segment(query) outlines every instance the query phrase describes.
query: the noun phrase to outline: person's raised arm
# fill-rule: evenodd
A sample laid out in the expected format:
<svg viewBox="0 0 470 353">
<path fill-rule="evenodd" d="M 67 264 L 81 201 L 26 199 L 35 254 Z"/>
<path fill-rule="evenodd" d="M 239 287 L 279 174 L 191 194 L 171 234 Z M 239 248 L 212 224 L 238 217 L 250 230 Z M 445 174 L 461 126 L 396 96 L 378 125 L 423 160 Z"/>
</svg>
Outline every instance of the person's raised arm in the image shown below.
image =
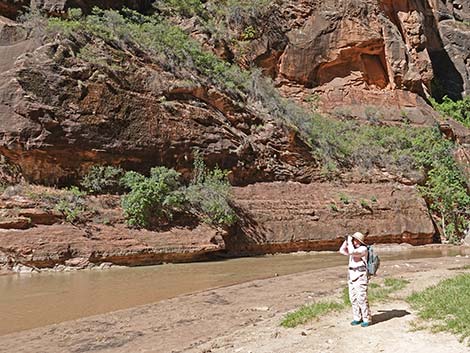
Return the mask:
<svg viewBox="0 0 470 353">
<path fill-rule="evenodd" d="M 347 256 L 348 255 L 349 255 L 348 249 L 347 242 L 345 239 L 341 246 L 339 250 L 340 253 Z"/>
<path fill-rule="evenodd" d="M 349 254 L 354 256 L 355 257 L 361 257 L 366 255 L 367 253 L 367 247 L 363 245 L 362 245 L 357 248 L 355 248 L 352 242 L 352 237 L 348 236 L 347 243 L 347 249 Z"/>
</svg>

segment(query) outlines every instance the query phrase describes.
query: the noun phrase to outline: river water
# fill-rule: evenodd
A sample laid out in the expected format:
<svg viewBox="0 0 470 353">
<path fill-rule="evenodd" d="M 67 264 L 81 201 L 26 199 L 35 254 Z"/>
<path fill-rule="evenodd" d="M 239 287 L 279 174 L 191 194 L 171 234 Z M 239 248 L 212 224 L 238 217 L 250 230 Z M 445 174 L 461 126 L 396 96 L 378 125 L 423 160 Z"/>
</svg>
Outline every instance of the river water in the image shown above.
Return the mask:
<svg viewBox="0 0 470 353">
<path fill-rule="evenodd" d="M 328 252 L 303 253 L 232 259 L 221 261 L 184 264 L 171 264 L 145 267 L 123 268 L 113 268 L 101 271 L 91 270 L 73 272 L 28 274 L 0 276 L 0 335 L 79 318 L 108 312 L 154 302 L 197 291 L 218 287 L 236 284 L 253 280 L 347 264 L 347 258 L 336 253 Z M 404 259 L 464 255 L 462 248 L 452 248 L 440 249 L 421 247 L 381 254 L 382 261 Z"/>
</svg>

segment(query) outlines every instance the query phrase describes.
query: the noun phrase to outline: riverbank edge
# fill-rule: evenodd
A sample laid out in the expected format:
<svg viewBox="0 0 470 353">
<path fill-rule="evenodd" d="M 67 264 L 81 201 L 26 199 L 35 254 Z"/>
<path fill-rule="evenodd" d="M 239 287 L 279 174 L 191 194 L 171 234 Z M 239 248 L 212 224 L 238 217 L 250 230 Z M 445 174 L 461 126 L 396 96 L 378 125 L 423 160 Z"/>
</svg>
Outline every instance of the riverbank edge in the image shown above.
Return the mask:
<svg viewBox="0 0 470 353">
<path fill-rule="evenodd" d="M 140 350 L 154 353 L 191 351 L 191 350 L 244 327 L 255 327 L 264 321 L 282 317 L 286 313 L 308 302 L 338 295 L 346 283 L 345 266 L 336 266 L 327 269 L 316 270 L 252 281 L 245 283 L 195 292 L 159 302 L 80 319 L 9 334 L 0 337 L 1 346 L 0 352 L 8 352 L 13 348 L 20 353 L 40 353 L 45 352 L 60 353 L 95 350 L 101 353 L 121 353 Z M 470 257 L 453 257 L 392 261 L 383 264 L 380 276 L 375 278 L 397 277 L 420 280 L 423 273 L 429 273 L 428 277 L 438 279 L 457 273 L 459 268 L 470 265 Z"/>
<path fill-rule="evenodd" d="M 201 254 L 200 260 L 175 261 L 150 263 L 126 266 L 107 261 L 98 263 L 88 262 L 85 266 L 75 265 L 65 265 L 61 263 L 57 263 L 54 267 L 49 267 L 39 268 L 18 263 L 10 267 L 6 266 L 0 267 L 0 276 L 20 274 L 58 273 L 63 272 L 88 271 L 105 270 L 113 268 L 125 268 L 147 266 L 152 266 L 170 263 L 190 263 L 216 261 L 222 261 L 228 259 L 232 259 L 250 257 L 269 256 L 298 255 L 329 253 L 336 252 L 331 250 L 311 251 L 300 250 L 288 253 L 282 252 L 271 254 L 258 254 L 239 256 L 230 255 L 214 252 L 207 254 Z M 410 251 L 418 249 L 426 249 L 441 250 L 443 256 L 463 256 L 470 255 L 470 245 L 435 244 L 415 245 L 411 245 L 407 243 L 389 243 L 387 244 L 374 244 L 374 247 L 379 255 L 384 254 L 392 255 L 395 253 Z"/>
</svg>

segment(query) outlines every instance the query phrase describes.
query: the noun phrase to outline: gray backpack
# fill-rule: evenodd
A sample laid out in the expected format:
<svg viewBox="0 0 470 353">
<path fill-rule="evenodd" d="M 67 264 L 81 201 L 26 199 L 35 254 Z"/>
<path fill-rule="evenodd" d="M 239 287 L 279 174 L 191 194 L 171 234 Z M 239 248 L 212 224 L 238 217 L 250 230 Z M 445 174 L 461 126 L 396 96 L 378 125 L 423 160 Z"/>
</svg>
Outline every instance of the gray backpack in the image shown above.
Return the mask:
<svg viewBox="0 0 470 353">
<path fill-rule="evenodd" d="M 380 265 L 380 259 L 378 255 L 374 252 L 373 246 L 367 246 L 368 252 L 366 268 L 369 275 L 376 275 Z"/>
</svg>

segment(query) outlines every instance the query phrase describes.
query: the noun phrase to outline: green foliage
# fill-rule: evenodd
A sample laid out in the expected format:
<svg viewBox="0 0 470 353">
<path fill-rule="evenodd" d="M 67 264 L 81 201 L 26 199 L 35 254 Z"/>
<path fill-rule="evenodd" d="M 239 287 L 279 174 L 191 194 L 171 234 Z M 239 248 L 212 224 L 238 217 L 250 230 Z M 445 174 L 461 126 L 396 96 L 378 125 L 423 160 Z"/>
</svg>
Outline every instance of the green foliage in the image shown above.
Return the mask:
<svg viewBox="0 0 470 353">
<path fill-rule="evenodd" d="M 314 149 L 314 154 L 318 159 L 323 160 L 323 165 L 336 165 L 343 168 L 358 166 L 368 169 L 374 167 L 387 169 L 397 173 L 405 173 L 420 169 L 426 176 L 426 181 L 420 190 L 433 211 L 440 216 L 446 239 L 458 242 L 469 222 L 468 208 L 470 207 L 470 196 L 467 190 L 465 179 L 453 157 L 454 143 L 443 138 L 441 134 L 437 128 L 421 128 L 386 126 L 361 125 L 348 121 L 331 121 L 314 114 L 312 118 L 311 143 Z"/>
<path fill-rule="evenodd" d="M 418 316 L 427 323 L 431 322 L 430 327 L 434 332 L 443 331 L 448 331 L 460 336 L 461 340 L 470 338 L 470 273 L 464 273 L 453 278 L 445 280 L 436 285 L 418 293 L 414 293 L 407 298 L 413 308 L 419 311 Z"/>
<path fill-rule="evenodd" d="M 389 126 L 361 125 L 351 121 L 336 121 L 325 118 L 314 113 L 311 117 L 309 138 L 314 149 L 314 153 L 318 159 L 322 160 L 324 164 L 333 163 L 343 168 L 349 168 L 353 166 L 358 166 L 367 169 L 375 167 L 404 171 L 414 170 L 417 166 L 410 152 L 414 138 L 420 134 L 425 129 L 408 128 Z"/>
<path fill-rule="evenodd" d="M 336 204 L 332 203 L 330 203 L 329 206 L 332 211 L 336 212 L 340 211 L 339 210 Z"/>
<path fill-rule="evenodd" d="M 150 178 L 133 171 L 126 172 L 121 181 L 131 192 L 122 198 L 122 205 L 128 225 L 138 227 L 150 227 L 157 223 L 172 221 L 175 212 L 189 212 L 206 222 L 216 226 L 228 226 L 236 222 L 236 214 L 229 204 L 230 194 L 230 185 L 227 179 L 227 173 L 217 168 L 209 171 L 199 156 L 195 160 L 195 169 L 193 179 L 189 186 L 185 187 L 179 182 L 180 174 L 174 170 L 163 167 L 151 168 Z"/>
<path fill-rule="evenodd" d="M 308 103 L 312 111 L 313 111 L 317 110 L 320 102 L 320 96 L 316 93 L 312 94 L 310 94 L 304 97 L 303 100 L 306 103 Z"/>
<path fill-rule="evenodd" d="M 84 212 L 87 210 L 85 197 L 85 193 L 79 190 L 77 187 L 74 186 L 69 189 L 62 193 L 61 193 L 56 202 L 55 210 L 61 213 L 64 217 L 66 221 L 73 224 L 79 221 Z"/>
<path fill-rule="evenodd" d="M 196 153 L 195 155 L 193 180 L 185 190 L 185 195 L 191 206 L 191 211 L 199 216 L 206 222 L 218 226 L 229 226 L 236 222 L 237 217 L 230 204 L 230 185 L 227 178 L 227 172 L 217 168 L 212 170 L 208 170 L 202 158 Z"/>
<path fill-rule="evenodd" d="M 101 166 L 95 165 L 90 168 L 88 172 L 83 178 L 81 182 L 81 185 L 85 191 L 92 194 L 96 194 L 113 193 L 111 194 L 121 193 L 123 190 L 123 184 L 121 180 L 124 175 L 124 170 L 119 167 L 107 166 Z"/>
<path fill-rule="evenodd" d="M 441 219 L 441 224 L 445 233 L 445 237 L 451 241 L 458 242 L 461 236 L 468 225 L 469 220 L 467 212 L 470 206 L 470 196 L 467 191 L 465 179 L 458 167 L 452 155 L 454 145 L 451 141 L 440 138 L 439 132 L 435 130 L 433 131 L 428 131 L 416 137 L 413 142 L 414 144 L 413 155 L 419 165 L 423 168 L 428 171 L 425 185 L 420 187 L 421 192 L 430 205 L 431 209 L 439 215 Z"/>
<path fill-rule="evenodd" d="M 264 12 L 272 3 L 276 3 L 278 1 L 266 0 L 222 0 L 218 1 L 210 0 L 208 7 L 213 10 L 214 15 L 223 16 L 232 15 L 241 11 L 250 14 L 258 14 Z"/>
<path fill-rule="evenodd" d="M 72 20 L 79 20 L 83 15 L 83 13 L 81 9 L 79 8 L 70 8 L 69 10 L 68 8 L 67 14 L 68 18 Z"/>
<path fill-rule="evenodd" d="M 369 208 L 370 206 L 369 204 L 366 200 L 362 199 L 361 198 L 360 203 L 361 207 L 365 208 Z"/>
<path fill-rule="evenodd" d="M 462 100 L 454 101 L 447 96 L 444 96 L 441 103 L 440 103 L 433 99 L 430 100 L 434 108 L 435 109 L 444 115 L 449 117 L 455 120 L 460 122 L 467 127 L 470 128 L 470 97 L 466 97 Z"/>
<path fill-rule="evenodd" d="M 245 28 L 241 36 L 242 40 L 251 40 L 255 38 L 257 34 L 257 30 L 252 26 L 250 25 Z"/>
<path fill-rule="evenodd" d="M 54 18 L 49 19 L 49 30 L 62 33 L 69 36 L 85 33 L 99 38 L 115 46 L 119 46 L 124 49 L 128 47 L 139 47 L 150 54 L 164 66 L 171 70 L 178 68 L 193 69 L 220 87 L 239 94 L 246 90 L 251 79 L 249 72 L 243 71 L 239 68 L 224 61 L 211 52 L 203 50 L 200 44 L 178 27 L 171 24 L 161 17 L 156 15 L 150 16 L 145 16 L 133 10 L 124 9 L 119 12 L 112 10 L 103 10 L 95 8 L 92 14 L 79 20 L 70 20 Z M 182 7 L 185 2 L 180 3 Z"/>
<path fill-rule="evenodd" d="M 28 184 L 18 185 L 17 191 L 38 203 L 47 210 L 51 210 L 53 209 L 61 213 L 66 221 L 74 224 L 80 221 L 84 213 L 88 211 L 85 197 L 86 193 L 80 190 L 78 187 L 74 186 L 68 189 L 58 189 L 42 187 Z"/>
<path fill-rule="evenodd" d="M 167 221 L 172 219 L 174 212 L 181 210 L 184 201 L 184 197 L 179 190 L 181 186 L 178 180 L 180 176 L 175 170 L 162 167 L 151 168 L 150 178 L 135 172 L 127 172 L 123 179 L 123 183 L 131 190 L 129 194 L 125 195 L 122 200 L 122 205 L 128 225 L 138 227 L 149 227 L 156 221 Z"/>
<path fill-rule="evenodd" d="M 81 21 L 69 19 L 71 20 L 66 20 L 54 17 L 52 17 L 48 20 L 47 27 L 47 31 L 53 33 L 61 32 L 62 33 L 66 35 L 71 35 L 75 33 L 81 29 L 83 27 L 82 26 L 80 22 Z"/>
<path fill-rule="evenodd" d="M 179 14 L 184 17 L 190 17 L 197 16 L 206 17 L 207 15 L 203 3 L 199 0 L 159 0 L 154 3 L 154 6 L 161 11 L 170 13 L 175 13 Z"/>
<path fill-rule="evenodd" d="M 340 193 L 340 200 L 342 203 L 346 205 L 350 203 L 350 199 L 349 198 L 346 194 L 342 193 Z"/>
</svg>

